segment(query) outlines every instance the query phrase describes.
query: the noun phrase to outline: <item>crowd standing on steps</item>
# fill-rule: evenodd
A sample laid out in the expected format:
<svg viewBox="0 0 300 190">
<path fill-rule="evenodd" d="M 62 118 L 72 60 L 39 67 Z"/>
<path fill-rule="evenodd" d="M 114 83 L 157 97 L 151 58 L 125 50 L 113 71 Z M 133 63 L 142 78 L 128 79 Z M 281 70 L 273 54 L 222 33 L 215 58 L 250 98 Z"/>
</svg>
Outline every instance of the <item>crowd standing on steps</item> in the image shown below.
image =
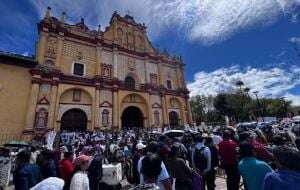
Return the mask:
<svg viewBox="0 0 300 190">
<path fill-rule="evenodd" d="M 11 175 L 15 190 L 67 190 L 116 190 L 120 189 L 147 190 L 216 190 L 216 178 L 220 171 L 225 171 L 227 190 L 238 190 L 242 188 L 248 190 L 300 190 L 300 171 L 299 138 L 295 138 L 294 142 L 277 134 L 273 135 L 270 141 L 266 141 L 263 136 L 252 131 L 237 132 L 231 128 L 224 128 L 218 131 L 185 131 L 182 136 L 173 136 L 157 132 L 137 131 L 107 132 L 64 132 L 54 135 L 41 145 L 19 148 L 16 153 L 6 148 L 0 148 L 0 180 L 1 190 L 7 187 Z M 123 180 L 127 182 L 124 188 Z"/>
</svg>

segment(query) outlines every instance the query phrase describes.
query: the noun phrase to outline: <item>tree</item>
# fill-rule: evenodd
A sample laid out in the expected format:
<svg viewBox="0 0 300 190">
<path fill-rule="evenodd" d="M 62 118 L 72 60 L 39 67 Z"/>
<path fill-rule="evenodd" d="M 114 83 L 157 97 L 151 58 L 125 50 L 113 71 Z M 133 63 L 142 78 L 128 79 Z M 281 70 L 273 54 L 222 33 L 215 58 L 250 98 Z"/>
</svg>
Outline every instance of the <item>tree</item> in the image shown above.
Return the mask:
<svg viewBox="0 0 300 190">
<path fill-rule="evenodd" d="M 212 96 L 204 97 L 206 96 L 201 96 L 197 95 L 197 96 L 192 97 L 190 101 L 192 112 L 193 117 L 196 123 L 199 124 L 202 122 L 224 123 L 224 117 L 218 112 L 214 109 L 214 99 L 216 99 Z"/>
<path fill-rule="evenodd" d="M 291 111 L 291 102 L 287 101 L 282 98 L 273 99 L 267 98 L 258 99 L 256 95 L 256 99 L 252 99 L 249 95 L 247 96 L 243 93 L 236 92 L 234 93 L 223 93 L 219 94 L 215 97 L 209 96 L 210 97 L 200 96 L 196 96 L 191 98 L 192 113 L 195 120 L 198 124 L 203 121 L 207 122 L 220 123 L 224 123 L 224 116 L 228 116 L 232 120 L 234 120 L 238 122 L 251 121 L 259 117 L 263 117 L 268 116 L 281 118 L 287 116 L 287 113 Z M 245 89 L 244 88 L 244 92 L 249 90 Z"/>
<path fill-rule="evenodd" d="M 242 92 L 242 86 L 245 84 L 240 80 L 238 80 L 235 84 L 236 86 L 240 88 L 240 92 Z"/>
<path fill-rule="evenodd" d="M 195 121 L 197 123 L 201 122 L 202 118 L 203 118 L 205 105 L 204 104 L 203 98 L 199 95 L 198 95 L 196 96 L 195 96 L 190 99 L 190 103 L 192 111 L 192 114 Z"/>
<path fill-rule="evenodd" d="M 246 87 L 245 89 L 244 87 L 244 91 L 248 97 L 249 95 L 250 88 Z"/>
</svg>

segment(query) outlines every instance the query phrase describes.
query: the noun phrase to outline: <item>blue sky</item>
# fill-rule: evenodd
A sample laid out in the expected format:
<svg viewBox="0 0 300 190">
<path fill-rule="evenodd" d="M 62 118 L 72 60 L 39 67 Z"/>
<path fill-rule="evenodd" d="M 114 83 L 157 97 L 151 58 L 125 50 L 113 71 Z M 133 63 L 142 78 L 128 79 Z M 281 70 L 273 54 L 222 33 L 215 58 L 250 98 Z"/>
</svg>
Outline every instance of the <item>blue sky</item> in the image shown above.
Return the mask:
<svg viewBox="0 0 300 190">
<path fill-rule="evenodd" d="M 146 23 L 150 39 L 157 48 L 167 48 L 170 52 L 182 55 L 186 64 L 186 79 L 192 96 L 197 94 L 214 95 L 220 92 L 233 90 L 234 81 L 241 80 L 253 91 L 258 90 L 261 97 L 283 97 L 293 101 L 293 105 L 300 105 L 300 58 L 295 48 L 298 44 L 300 50 L 300 0 L 221 0 L 217 1 L 203 0 L 65 0 L 1 0 L 0 5 L 0 50 L 13 52 L 28 55 L 34 54 L 37 37 L 36 23 L 43 17 L 47 6 L 51 6 L 53 15 L 59 18 L 62 11 L 67 11 L 68 22 L 78 22 L 82 16 L 90 28 L 96 29 L 99 23 L 103 28 L 108 25 L 112 12 L 116 10 L 123 15 L 129 12 L 137 21 Z"/>
</svg>

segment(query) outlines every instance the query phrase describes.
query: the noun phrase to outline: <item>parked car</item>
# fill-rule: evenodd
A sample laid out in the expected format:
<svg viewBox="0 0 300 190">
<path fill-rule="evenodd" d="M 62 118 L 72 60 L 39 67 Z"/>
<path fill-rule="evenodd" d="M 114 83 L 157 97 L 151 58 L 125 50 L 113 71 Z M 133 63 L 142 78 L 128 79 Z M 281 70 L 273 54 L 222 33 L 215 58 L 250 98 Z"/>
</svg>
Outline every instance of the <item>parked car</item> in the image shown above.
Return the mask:
<svg viewBox="0 0 300 190">
<path fill-rule="evenodd" d="M 180 140 L 182 139 L 185 133 L 184 130 L 170 130 L 166 131 L 162 134 L 165 135 L 171 138 L 178 138 Z"/>
</svg>

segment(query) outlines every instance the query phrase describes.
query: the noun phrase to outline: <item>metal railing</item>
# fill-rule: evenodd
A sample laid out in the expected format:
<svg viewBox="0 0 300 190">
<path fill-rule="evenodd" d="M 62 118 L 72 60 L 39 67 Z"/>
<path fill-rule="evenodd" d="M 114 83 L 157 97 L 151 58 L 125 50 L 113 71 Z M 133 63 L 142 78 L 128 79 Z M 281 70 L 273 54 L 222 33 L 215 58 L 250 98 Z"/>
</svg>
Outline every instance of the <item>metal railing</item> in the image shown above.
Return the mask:
<svg viewBox="0 0 300 190">
<path fill-rule="evenodd" d="M 19 133 L 0 133 L 0 145 L 2 145 L 9 142 L 10 141 L 14 140 L 19 141 L 27 141 L 31 139 L 27 138 L 26 137 L 26 136 Z"/>
</svg>

